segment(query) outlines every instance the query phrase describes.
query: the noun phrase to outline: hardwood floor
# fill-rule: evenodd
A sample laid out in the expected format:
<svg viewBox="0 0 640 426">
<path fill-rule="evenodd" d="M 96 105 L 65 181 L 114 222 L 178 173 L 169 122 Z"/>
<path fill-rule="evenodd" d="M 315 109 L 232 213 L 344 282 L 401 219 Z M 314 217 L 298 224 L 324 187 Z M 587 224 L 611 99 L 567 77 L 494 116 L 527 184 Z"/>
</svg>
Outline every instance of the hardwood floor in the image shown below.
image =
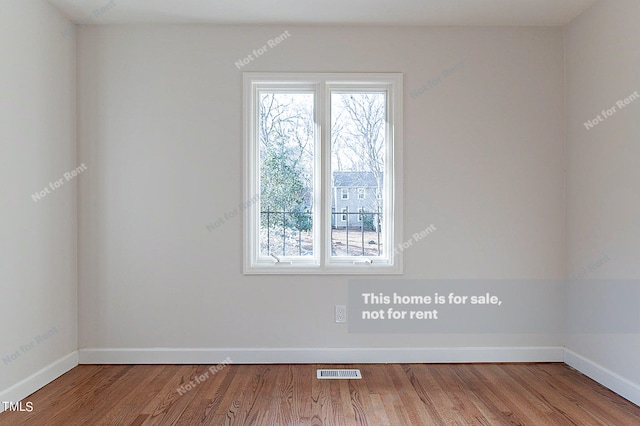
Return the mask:
<svg viewBox="0 0 640 426">
<path fill-rule="evenodd" d="M 141 365 L 79 366 L 24 400 L 33 403 L 33 412 L 7 412 L 0 414 L 0 425 L 233 425 L 537 425 L 640 425 L 640 408 L 564 364 L 366 364 L 362 365 L 232 365 L 212 374 L 208 365 Z M 316 380 L 315 369 L 322 368 L 361 368 L 362 380 Z"/>
</svg>

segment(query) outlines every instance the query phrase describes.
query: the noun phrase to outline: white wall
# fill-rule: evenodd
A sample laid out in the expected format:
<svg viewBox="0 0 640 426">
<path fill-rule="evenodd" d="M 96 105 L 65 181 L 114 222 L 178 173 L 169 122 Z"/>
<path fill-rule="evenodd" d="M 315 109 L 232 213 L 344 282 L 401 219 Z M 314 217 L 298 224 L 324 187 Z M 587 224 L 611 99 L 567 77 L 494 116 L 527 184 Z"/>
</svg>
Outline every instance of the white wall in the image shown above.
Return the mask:
<svg viewBox="0 0 640 426">
<path fill-rule="evenodd" d="M 567 147 L 568 151 L 567 177 L 568 209 L 567 247 L 569 275 L 580 279 L 569 290 L 568 318 L 575 326 L 567 337 L 567 348 L 584 359 L 575 359 L 587 373 L 607 369 L 607 385 L 640 404 L 640 322 L 638 318 L 639 291 L 637 282 L 621 280 L 637 280 L 640 275 L 640 169 L 637 162 L 640 157 L 640 99 L 621 109 L 615 103 L 640 90 L 640 53 L 638 49 L 640 10 L 640 3 L 634 0 L 600 1 L 566 28 Z M 584 124 L 614 105 L 617 111 L 592 128 L 587 129 Z M 577 301 L 590 296 L 599 298 L 602 302 L 595 311 Z M 630 305 L 625 302 L 623 293 L 635 298 Z M 631 324 L 619 320 L 625 317 L 636 320 Z"/>
<path fill-rule="evenodd" d="M 332 305 L 346 302 L 348 277 L 261 277 L 241 275 L 241 224 L 238 218 L 211 232 L 205 226 L 238 205 L 241 201 L 241 71 L 402 71 L 405 75 L 405 236 L 434 223 L 439 230 L 406 252 L 405 277 L 442 280 L 459 278 L 558 279 L 567 275 L 581 279 L 632 279 L 638 276 L 639 183 L 637 167 L 640 102 L 629 105 L 588 131 L 583 123 L 640 88 L 640 57 L 636 48 L 640 8 L 635 0 L 602 1 L 565 29 L 564 59 L 561 29 L 543 29 L 144 26 L 83 28 L 79 49 L 79 158 L 75 142 L 75 31 L 70 22 L 42 1 L 14 2 L 0 14 L 0 52 L 5 59 L 0 76 L 0 115 L 2 214 L 1 278 L 0 399 L 18 400 L 74 365 L 76 347 L 100 350 L 111 348 L 220 348 L 285 348 L 273 360 L 293 359 L 289 348 L 395 348 L 568 346 L 568 362 L 632 400 L 638 401 L 640 338 L 634 333 L 547 335 L 357 335 L 332 322 Z M 292 37 L 239 71 L 234 63 L 287 29 Z M 592 313 L 571 302 L 583 297 L 582 288 L 569 287 L 568 319 L 574 324 L 593 324 Z M 30 196 L 83 163 L 88 170 L 36 202 Z M 440 81 L 418 97 L 411 93 L 439 75 Z M 77 269 L 80 277 L 80 330 L 77 326 Z M 597 325 L 615 331 L 616 323 L 603 318 Z M 76 262 L 76 221 L 79 225 L 79 266 Z M 563 167 L 567 166 L 566 212 Z M 79 184 L 79 211 L 76 215 L 76 185 Z M 541 316 L 549 313 L 547 304 L 540 303 Z M 617 296 L 606 286 L 602 297 Z M 455 67 L 456 71 L 444 79 L 442 72 Z M 565 118 L 567 143 L 563 144 Z"/>
<path fill-rule="evenodd" d="M 76 167 L 75 118 L 75 44 L 74 28 L 66 18 L 48 3 L 37 0 L 3 2 L 0 17 L 0 128 L 0 219 L 0 325 L 0 401 L 17 401 L 73 365 L 73 355 L 77 350 L 77 210 L 75 182 L 69 181 L 36 202 L 31 196 Z"/>
<path fill-rule="evenodd" d="M 346 303 L 348 276 L 242 276 L 241 221 L 238 217 L 210 233 L 205 226 L 242 203 L 242 104 L 242 71 L 338 71 L 403 72 L 405 76 L 404 217 L 405 238 L 433 223 L 439 229 L 405 253 L 405 277 L 443 280 L 456 278 L 563 279 L 565 273 L 563 63 L 562 29 L 268 27 L 162 26 L 93 26 L 79 29 L 79 157 L 92 171 L 79 182 L 80 348 L 309 348 L 562 346 L 562 336 L 556 334 L 402 335 L 358 335 L 333 322 L 333 305 Z M 233 64 L 287 29 L 292 36 L 240 70 Z M 420 96 L 412 99 L 411 92 L 461 62 L 463 67 Z M 539 308 L 542 315 L 550 309 L 544 302 Z"/>
</svg>

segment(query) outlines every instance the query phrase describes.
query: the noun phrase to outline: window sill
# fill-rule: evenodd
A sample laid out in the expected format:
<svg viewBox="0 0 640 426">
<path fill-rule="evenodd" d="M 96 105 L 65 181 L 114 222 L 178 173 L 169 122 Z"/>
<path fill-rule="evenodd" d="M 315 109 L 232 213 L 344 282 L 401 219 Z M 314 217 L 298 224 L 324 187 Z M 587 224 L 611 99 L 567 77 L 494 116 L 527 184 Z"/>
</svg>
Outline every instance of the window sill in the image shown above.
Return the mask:
<svg viewBox="0 0 640 426">
<path fill-rule="evenodd" d="M 245 265 L 243 273 L 246 275 L 347 275 L 398 275 L 403 274 L 402 268 L 398 265 L 381 264 L 359 264 L 355 265 L 351 264 L 332 264 L 324 266 L 320 266 L 316 264 L 311 265 L 284 263 L 279 264 Z"/>
</svg>

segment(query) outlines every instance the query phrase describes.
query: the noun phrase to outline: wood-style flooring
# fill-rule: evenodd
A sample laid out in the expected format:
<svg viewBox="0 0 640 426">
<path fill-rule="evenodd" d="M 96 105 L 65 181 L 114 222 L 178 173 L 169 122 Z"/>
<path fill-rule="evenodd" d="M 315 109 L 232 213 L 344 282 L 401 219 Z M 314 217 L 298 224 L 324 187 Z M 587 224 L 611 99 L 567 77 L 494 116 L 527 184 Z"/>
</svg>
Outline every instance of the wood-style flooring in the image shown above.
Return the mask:
<svg viewBox="0 0 640 426">
<path fill-rule="evenodd" d="M 532 425 L 640 425 L 640 408 L 564 364 L 374 364 L 350 365 L 231 365 L 212 375 L 208 365 L 80 365 L 24 400 L 33 404 L 33 412 L 5 412 L 0 415 L 0 425 L 232 425 Z M 360 380 L 317 380 L 316 368 L 360 368 L 364 377 Z"/>
</svg>

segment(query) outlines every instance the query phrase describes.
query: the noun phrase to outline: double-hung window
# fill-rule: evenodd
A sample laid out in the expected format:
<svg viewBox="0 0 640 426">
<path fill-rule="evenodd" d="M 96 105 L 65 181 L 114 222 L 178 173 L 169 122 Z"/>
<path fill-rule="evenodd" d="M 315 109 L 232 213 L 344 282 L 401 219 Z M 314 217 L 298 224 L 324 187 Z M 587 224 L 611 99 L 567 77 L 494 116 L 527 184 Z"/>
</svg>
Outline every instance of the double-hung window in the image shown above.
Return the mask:
<svg viewBox="0 0 640 426">
<path fill-rule="evenodd" d="M 325 273 L 345 274 L 370 273 L 402 273 L 401 251 L 393 250 L 400 242 L 401 230 L 402 74 L 270 73 L 244 73 L 244 200 L 258 200 L 248 204 L 244 214 L 244 272 L 248 274 Z M 354 187 L 358 197 L 347 196 Z"/>
</svg>

